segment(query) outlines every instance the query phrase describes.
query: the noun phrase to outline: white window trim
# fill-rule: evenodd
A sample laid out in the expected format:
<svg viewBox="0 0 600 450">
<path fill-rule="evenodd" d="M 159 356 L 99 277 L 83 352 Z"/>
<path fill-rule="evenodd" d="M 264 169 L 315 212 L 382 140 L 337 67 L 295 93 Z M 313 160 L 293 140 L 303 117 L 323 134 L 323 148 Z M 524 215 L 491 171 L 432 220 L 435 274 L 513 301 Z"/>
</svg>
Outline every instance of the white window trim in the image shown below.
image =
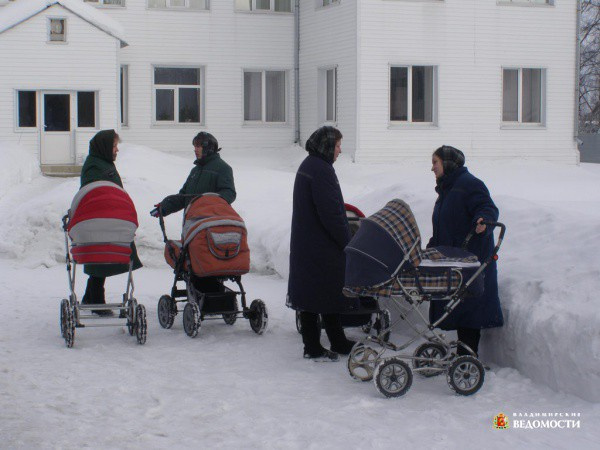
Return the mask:
<svg viewBox="0 0 600 450">
<path fill-rule="evenodd" d="M 497 0 L 497 6 L 528 7 L 535 7 L 546 8 L 555 6 L 555 1 L 551 0 L 547 3 L 535 3 L 531 1 L 527 0 Z"/>
<path fill-rule="evenodd" d="M 318 81 L 317 91 L 318 99 L 323 99 L 318 101 L 318 112 L 319 122 L 323 125 L 337 126 L 338 118 L 338 65 L 322 66 L 318 68 L 318 74 L 317 83 Z M 327 72 L 330 70 L 334 70 L 334 121 L 327 120 L 327 76 Z"/>
<path fill-rule="evenodd" d="M 151 87 L 152 91 L 151 100 L 151 123 L 152 127 L 163 128 L 167 127 L 172 128 L 200 127 L 205 126 L 205 66 L 199 65 L 179 64 L 173 63 L 171 64 L 152 64 L 150 69 L 151 71 Z M 156 89 L 165 89 L 185 87 L 197 87 L 200 89 L 200 107 L 199 111 L 200 117 L 200 122 L 182 123 L 178 122 L 179 110 L 179 100 L 178 95 L 174 95 L 174 108 L 175 116 L 173 121 L 156 121 Z M 199 85 L 158 85 L 154 83 L 154 68 L 165 68 L 200 69 L 200 74 Z"/>
<path fill-rule="evenodd" d="M 123 110 L 121 123 L 121 127 L 125 128 L 129 128 L 129 64 L 120 64 L 120 77 L 122 70 L 123 78 L 122 88 L 123 92 L 122 94 L 123 100 L 123 104 L 122 106 Z"/>
<path fill-rule="evenodd" d="M 151 11 L 175 11 L 196 12 L 203 13 L 210 12 L 211 8 L 211 2 L 212 1 L 208 0 L 207 8 L 204 9 L 192 8 L 189 7 L 189 0 L 185 0 L 185 6 L 177 6 L 155 7 L 150 7 L 147 0 L 146 1 L 146 10 Z M 167 0 L 167 5 L 169 4 L 170 0 Z"/>
<path fill-rule="evenodd" d="M 388 65 L 387 97 L 388 105 L 387 115 L 388 123 L 388 129 L 415 128 L 425 128 L 427 129 L 438 128 L 438 99 L 439 95 L 438 78 L 439 66 L 434 64 L 397 64 L 393 63 Z M 432 122 L 412 122 L 412 67 L 432 67 L 433 71 L 432 90 L 433 90 L 432 113 Z M 391 112 L 391 68 L 407 68 L 408 77 L 407 84 L 407 121 L 390 120 Z"/>
<path fill-rule="evenodd" d="M 47 16 L 47 44 L 56 45 L 64 45 L 68 44 L 68 36 L 67 18 L 63 16 Z M 64 40 L 60 41 L 53 41 L 50 39 L 51 33 L 51 20 L 64 20 Z"/>
<path fill-rule="evenodd" d="M 290 0 L 290 11 L 274 11 L 275 5 L 275 0 L 270 0 L 270 10 L 262 9 L 256 9 L 256 0 L 252 0 L 252 9 L 250 10 L 240 9 L 236 8 L 235 1 L 233 3 L 233 8 L 236 13 L 249 14 L 271 14 L 294 15 L 294 0 Z"/>
<path fill-rule="evenodd" d="M 40 129 L 40 114 L 41 102 L 40 97 L 41 97 L 39 89 L 25 88 L 15 88 L 14 91 L 14 109 L 13 107 L 14 126 L 13 128 L 14 132 L 23 133 L 38 133 Z M 21 91 L 28 91 L 36 93 L 36 98 L 35 102 L 36 108 L 36 127 L 19 127 L 19 100 L 18 93 Z"/>
<path fill-rule="evenodd" d="M 505 66 L 501 68 L 501 96 L 500 119 L 500 129 L 546 129 L 546 112 L 547 104 L 546 100 L 547 80 L 547 69 L 543 67 L 523 67 Z M 523 80 L 522 73 L 523 69 L 532 69 L 541 70 L 541 82 L 540 105 L 540 122 L 522 122 L 522 86 Z M 504 88 L 503 89 L 504 73 L 505 70 L 518 70 L 518 90 L 517 94 L 518 98 L 518 112 L 517 121 L 504 121 L 503 116 Z"/>
<path fill-rule="evenodd" d="M 125 8 L 126 6 L 126 0 L 122 0 L 122 4 L 121 5 L 115 4 L 104 4 L 105 0 L 87 1 L 84 0 L 84 3 L 88 4 L 88 5 L 103 9 L 106 8 L 108 9 L 113 8 Z"/>
<path fill-rule="evenodd" d="M 243 127 L 275 127 L 290 126 L 289 119 L 290 97 L 289 88 L 290 90 L 289 69 L 279 68 L 243 68 L 241 74 L 241 102 L 242 124 Z M 281 122 L 266 121 L 266 72 L 272 72 L 270 71 L 280 72 L 284 72 L 285 79 L 284 100 L 284 108 L 285 120 Z M 262 93 L 261 104 L 261 120 L 245 120 L 245 103 L 245 85 L 244 74 L 247 72 L 261 72 Z"/>
<path fill-rule="evenodd" d="M 84 131 L 95 130 L 99 129 L 99 112 L 99 91 L 95 89 L 76 89 L 78 90 L 72 91 L 74 115 L 75 120 L 74 125 L 74 130 L 80 130 Z M 93 127 L 80 127 L 78 124 L 79 120 L 78 109 L 78 92 L 94 92 L 94 104 L 95 114 L 94 118 L 95 124 Z"/>
</svg>

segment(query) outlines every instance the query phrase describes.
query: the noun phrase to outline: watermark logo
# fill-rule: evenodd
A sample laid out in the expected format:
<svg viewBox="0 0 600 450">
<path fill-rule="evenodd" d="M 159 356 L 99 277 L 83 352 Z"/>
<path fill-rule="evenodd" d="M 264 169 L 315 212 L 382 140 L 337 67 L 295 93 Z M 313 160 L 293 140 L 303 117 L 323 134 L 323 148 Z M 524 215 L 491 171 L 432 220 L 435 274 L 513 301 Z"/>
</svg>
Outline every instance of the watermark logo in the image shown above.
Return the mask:
<svg viewBox="0 0 600 450">
<path fill-rule="evenodd" d="M 495 416 L 493 421 L 493 425 L 495 429 L 505 429 L 509 428 L 509 421 L 507 417 L 502 413 L 499 413 L 499 414 Z"/>
</svg>

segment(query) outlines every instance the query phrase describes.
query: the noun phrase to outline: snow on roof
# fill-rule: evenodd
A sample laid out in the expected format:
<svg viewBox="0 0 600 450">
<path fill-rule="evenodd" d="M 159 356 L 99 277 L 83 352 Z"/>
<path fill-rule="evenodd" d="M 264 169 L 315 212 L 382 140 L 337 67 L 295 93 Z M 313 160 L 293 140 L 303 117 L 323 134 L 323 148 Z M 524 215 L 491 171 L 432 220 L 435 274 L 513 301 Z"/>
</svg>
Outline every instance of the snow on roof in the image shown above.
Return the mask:
<svg viewBox="0 0 600 450">
<path fill-rule="evenodd" d="M 81 0 L 21 0 L 16 2 L 12 2 L 0 9 L 0 33 L 16 26 L 46 9 L 55 5 L 59 5 L 70 11 L 74 14 L 105 32 L 121 41 L 121 47 L 128 45 L 125 38 L 125 33 L 121 24 L 96 8 L 85 3 Z"/>
</svg>

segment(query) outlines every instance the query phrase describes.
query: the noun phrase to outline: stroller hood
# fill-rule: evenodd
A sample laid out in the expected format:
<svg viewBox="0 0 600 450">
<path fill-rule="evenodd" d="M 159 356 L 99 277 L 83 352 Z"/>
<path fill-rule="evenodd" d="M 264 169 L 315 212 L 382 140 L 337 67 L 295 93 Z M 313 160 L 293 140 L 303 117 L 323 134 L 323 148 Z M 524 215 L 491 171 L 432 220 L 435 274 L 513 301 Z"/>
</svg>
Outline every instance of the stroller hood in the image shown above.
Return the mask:
<svg viewBox="0 0 600 450">
<path fill-rule="evenodd" d="M 421 260 L 420 251 L 420 235 L 416 221 L 410 207 L 403 200 L 395 199 L 387 203 L 385 207 L 363 221 L 360 227 L 345 249 L 346 259 L 345 287 L 359 287 L 374 286 L 389 280 L 400 270 L 418 266 Z"/>
<path fill-rule="evenodd" d="M 66 229 L 72 241 L 72 254 L 76 263 L 129 263 L 131 252 L 130 246 L 133 241 L 138 225 L 137 215 L 134 204 L 124 189 L 114 183 L 106 181 L 98 181 L 83 186 L 74 197 L 68 215 L 68 221 Z"/>
</svg>

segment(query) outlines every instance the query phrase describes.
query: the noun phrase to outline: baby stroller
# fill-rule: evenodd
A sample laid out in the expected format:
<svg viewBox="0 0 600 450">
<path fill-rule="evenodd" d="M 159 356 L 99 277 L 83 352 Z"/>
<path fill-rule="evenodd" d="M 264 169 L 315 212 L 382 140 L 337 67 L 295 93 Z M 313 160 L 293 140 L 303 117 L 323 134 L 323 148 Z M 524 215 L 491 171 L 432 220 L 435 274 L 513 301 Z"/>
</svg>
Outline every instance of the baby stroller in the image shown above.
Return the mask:
<svg viewBox="0 0 600 450">
<path fill-rule="evenodd" d="M 88 184 L 81 188 L 72 201 L 71 207 L 62 220 L 65 235 L 66 261 L 70 291 L 69 299 L 62 299 L 60 307 L 60 328 L 67 347 L 72 347 L 75 339 L 75 328 L 111 326 L 119 326 L 126 325 L 130 335 L 135 335 L 139 344 L 145 344 L 147 328 L 145 307 L 137 302 L 133 296 L 134 288 L 132 273 L 133 262 L 131 244 L 138 226 L 136 210 L 131 199 L 124 189 L 114 183 L 106 181 L 99 181 Z M 121 302 L 98 305 L 81 304 L 77 299 L 75 288 L 76 268 L 77 264 L 128 264 L 129 268 L 126 290 Z M 114 318 L 105 318 L 92 314 L 92 310 L 119 310 L 119 315 Z M 73 243 L 70 247 L 69 237 Z"/>
<path fill-rule="evenodd" d="M 390 328 L 404 319 L 416 336 L 399 346 L 382 339 L 385 329 L 377 336 L 368 336 L 356 344 L 349 356 L 347 364 L 350 375 L 357 380 L 366 381 L 373 379 L 378 390 L 386 397 L 398 397 L 404 395 L 412 385 L 413 371 L 428 377 L 446 373 L 449 386 L 460 395 L 472 395 L 480 389 L 484 380 L 484 367 L 470 348 L 460 341 L 447 342 L 444 335 L 435 329 L 468 295 L 479 296 L 483 291 L 483 271 L 495 259 L 504 237 L 505 226 L 499 222 L 486 223 L 487 227 L 500 227 L 498 241 L 491 255 L 480 264 L 476 256 L 464 250 L 474 233 L 474 229 L 470 232 L 461 248 L 439 247 L 422 250 L 420 233 L 410 207 L 404 201 L 396 199 L 391 201 L 382 209 L 362 222 L 360 229 L 346 248 L 346 278 L 344 290 L 347 296 L 369 297 L 377 300 L 388 299 L 400 315 Z M 433 323 L 426 319 L 419 308 L 423 302 L 445 302 L 443 315 Z M 427 340 L 411 354 L 398 354 L 391 356 L 383 356 L 388 351 L 401 352 L 422 337 Z M 457 356 L 455 351 L 460 344 L 471 355 Z M 408 314 L 416 316 L 425 326 L 413 322 Z M 404 360 L 412 361 L 412 368 Z"/>
<path fill-rule="evenodd" d="M 159 213 L 159 221 L 165 244 L 165 260 L 174 270 L 175 277 L 170 295 L 163 295 L 159 300 L 157 309 L 159 322 L 162 327 L 168 329 L 172 327 L 175 316 L 180 312 L 176 304 L 184 302 L 183 317 L 183 325 L 185 333 L 192 338 L 197 336 L 203 320 L 213 320 L 222 318 L 227 325 L 233 325 L 239 317 L 248 319 L 252 330 L 259 335 L 263 334 L 268 324 L 268 313 L 265 303 L 258 299 L 253 300 L 248 309 L 246 302 L 246 294 L 241 282 L 241 276 L 249 271 L 250 259 L 245 225 L 242 219 L 224 199 L 217 194 L 207 193 L 193 198 L 185 209 L 181 241 L 174 241 L 167 238 L 163 216 Z M 228 280 L 237 284 L 238 291 L 232 290 L 223 283 Z M 241 296 L 241 311 L 238 307 L 237 295 Z M 178 282 L 185 283 L 185 289 L 178 289 Z"/>
<path fill-rule="evenodd" d="M 378 334 L 384 329 L 389 328 L 390 322 L 390 314 L 388 309 L 380 309 L 378 302 L 370 298 L 361 297 L 356 299 L 349 300 L 347 304 L 347 311 L 341 314 L 341 324 L 345 328 L 361 327 L 362 331 L 366 334 L 373 332 Z M 365 218 L 364 213 L 356 206 L 345 203 L 345 209 L 350 228 L 351 235 L 354 236 L 360 227 L 361 220 Z M 301 334 L 302 330 L 300 316 L 300 311 L 296 311 L 295 319 L 297 332 Z M 389 333 L 385 333 L 383 337 L 386 341 L 389 337 Z M 321 327 L 321 320 L 319 315 L 318 325 Z"/>
</svg>

